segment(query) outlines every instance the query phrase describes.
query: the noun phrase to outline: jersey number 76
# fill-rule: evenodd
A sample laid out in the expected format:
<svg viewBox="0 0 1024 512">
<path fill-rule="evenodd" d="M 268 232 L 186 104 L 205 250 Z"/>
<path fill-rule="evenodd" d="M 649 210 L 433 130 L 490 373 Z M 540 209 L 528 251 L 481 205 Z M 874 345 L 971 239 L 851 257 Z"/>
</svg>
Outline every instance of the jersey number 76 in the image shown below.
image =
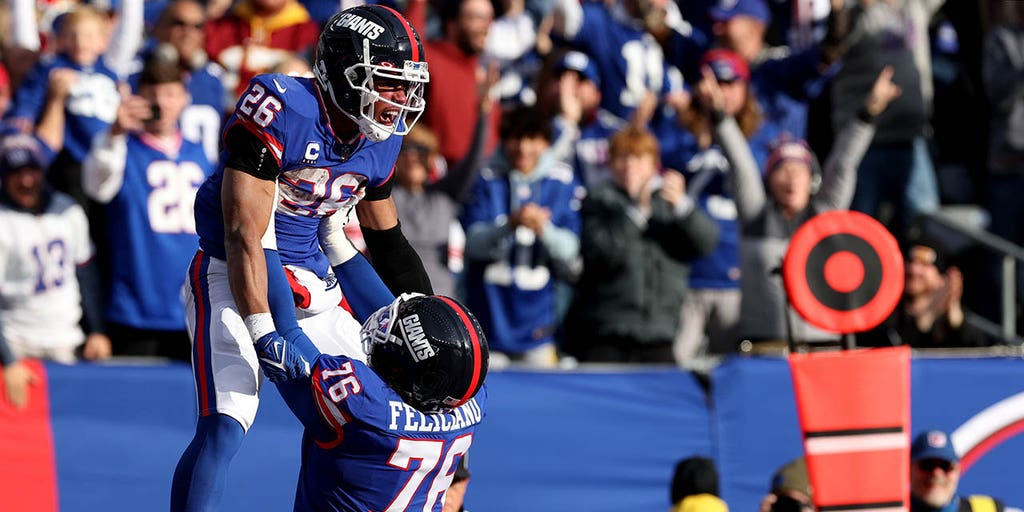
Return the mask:
<svg viewBox="0 0 1024 512">
<path fill-rule="evenodd" d="M 411 474 L 408 480 L 385 510 L 385 512 L 405 512 L 423 482 L 428 476 L 433 475 L 422 511 L 431 512 L 442 494 L 448 489 L 452 482 L 457 461 L 467 452 L 472 442 L 472 433 L 453 439 L 446 450 L 446 442 L 438 440 L 400 438 L 393 453 L 388 461 L 388 465 L 406 471 L 410 469 L 414 460 L 419 462 L 417 469 Z M 440 462 L 440 469 L 436 468 Z"/>
</svg>

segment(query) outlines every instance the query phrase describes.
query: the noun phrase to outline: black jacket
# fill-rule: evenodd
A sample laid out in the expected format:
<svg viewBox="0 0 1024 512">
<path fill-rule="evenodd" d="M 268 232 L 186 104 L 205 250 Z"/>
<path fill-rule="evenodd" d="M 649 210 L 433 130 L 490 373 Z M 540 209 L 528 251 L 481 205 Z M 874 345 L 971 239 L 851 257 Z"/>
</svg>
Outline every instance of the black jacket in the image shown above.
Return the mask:
<svg viewBox="0 0 1024 512">
<path fill-rule="evenodd" d="M 588 337 L 615 337 L 632 339 L 639 344 L 670 344 L 677 328 L 681 304 L 687 289 L 688 260 L 709 254 L 718 243 L 718 225 L 696 206 L 679 216 L 669 204 L 656 194 L 652 199 L 651 214 L 647 221 L 635 213 L 630 214 L 631 200 L 623 190 L 608 184 L 592 188 L 582 205 L 581 253 L 583 257 L 583 271 L 576 288 L 575 299 L 569 315 L 568 335 L 570 343 L 585 344 Z"/>
</svg>

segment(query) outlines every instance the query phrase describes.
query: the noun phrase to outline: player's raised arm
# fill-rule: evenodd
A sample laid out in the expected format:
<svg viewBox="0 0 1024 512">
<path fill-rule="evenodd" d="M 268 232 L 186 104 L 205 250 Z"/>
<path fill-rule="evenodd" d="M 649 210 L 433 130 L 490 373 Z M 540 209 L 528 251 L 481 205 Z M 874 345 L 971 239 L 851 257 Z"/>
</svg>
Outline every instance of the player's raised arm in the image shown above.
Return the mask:
<svg viewBox="0 0 1024 512">
<path fill-rule="evenodd" d="M 375 311 L 391 303 L 395 298 L 365 258 L 356 250 L 344 232 L 345 218 L 336 214 L 321 219 L 318 230 L 319 241 L 342 287 L 345 297 L 352 309 L 353 314 L 360 323 L 364 323 Z"/>
<path fill-rule="evenodd" d="M 225 250 L 229 285 L 239 313 L 243 319 L 261 359 L 268 359 L 272 364 L 264 372 L 275 382 L 308 375 L 311 360 L 319 353 L 298 326 L 290 291 L 277 251 L 273 217 L 277 194 L 276 180 L 280 170 L 278 164 L 262 141 L 241 122 L 230 128 L 225 138 L 228 153 L 221 192 L 225 232 Z"/>
</svg>

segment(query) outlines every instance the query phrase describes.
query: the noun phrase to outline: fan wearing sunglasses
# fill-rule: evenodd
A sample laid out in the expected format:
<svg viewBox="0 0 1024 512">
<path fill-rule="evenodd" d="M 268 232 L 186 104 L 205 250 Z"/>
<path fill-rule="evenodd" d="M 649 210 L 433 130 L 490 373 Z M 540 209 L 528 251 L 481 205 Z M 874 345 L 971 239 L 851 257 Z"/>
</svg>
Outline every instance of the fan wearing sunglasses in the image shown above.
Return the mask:
<svg viewBox="0 0 1024 512">
<path fill-rule="evenodd" d="M 940 430 L 928 430 L 917 435 L 911 446 L 911 512 L 1001 512 L 1019 509 L 1011 508 L 1007 509 L 1001 501 L 988 496 L 977 495 L 967 496 L 957 496 L 957 490 L 961 472 L 960 460 L 947 433 Z"/>
</svg>

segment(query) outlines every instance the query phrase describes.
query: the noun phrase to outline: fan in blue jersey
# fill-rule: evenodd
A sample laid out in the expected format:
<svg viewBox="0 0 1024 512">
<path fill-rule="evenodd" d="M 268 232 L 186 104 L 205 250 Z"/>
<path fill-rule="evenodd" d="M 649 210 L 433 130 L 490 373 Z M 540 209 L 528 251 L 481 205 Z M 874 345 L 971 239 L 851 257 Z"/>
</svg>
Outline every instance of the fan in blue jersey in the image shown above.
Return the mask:
<svg viewBox="0 0 1024 512">
<path fill-rule="evenodd" d="M 537 108 L 521 108 L 504 114 L 501 127 L 502 149 L 482 172 L 464 206 L 462 221 L 466 231 L 466 301 L 479 316 L 495 351 L 533 366 L 553 366 L 557 361 L 554 335 L 565 307 L 559 294 L 559 279 L 568 276 L 579 255 L 581 222 L 579 210 L 584 191 L 569 166 L 557 160 L 549 150 L 551 135 L 550 124 Z"/>
<path fill-rule="evenodd" d="M 87 195 L 105 206 L 106 236 L 104 251 L 110 264 L 105 312 L 108 332 L 117 355 L 160 356 L 189 361 L 190 347 L 180 295 L 184 276 L 178 272 L 162 272 L 161 268 L 185 268 L 195 251 L 195 222 L 193 204 L 198 187 L 213 170 L 200 144 L 184 138 L 178 122 L 189 102 L 182 71 L 177 62 L 152 58 L 141 73 L 138 96 L 126 97 L 119 108 L 118 118 L 110 131 L 99 135 L 83 165 L 83 187 Z"/>
<path fill-rule="evenodd" d="M 140 54 L 141 60 L 147 60 L 153 56 L 178 61 L 186 73 L 184 80 L 191 102 L 181 115 L 181 131 L 186 139 L 201 143 L 209 161 L 216 162 L 219 150 L 221 129 L 227 97 L 222 81 L 223 69 L 218 63 L 209 60 L 204 50 L 206 14 L 202 4 L 194 0 L 172 0 L 160 13 L 148 48 Z M 139 74 L 128 77 L 133 90 L 137 90 Z"/>
<path fill-rule="evenodd" d="M 42 59 L 35 65 L 16 91 L 8 115 L 12 122 L 22 127 L 25 133 L 42 117 L 48 93 L 50 75 L 57 69 L 72 69 L 76 76 L 65 102 L 65 129 L 63 150 L 55 162 L 48 179 L 57 189 L 70 194 L 81 204 L 85 204 L 79 177 L 79 166 L 87 153 L 94 135 L 107 129 L 115 119 L 117 106 L 120 99 L 117 87 L 117 76 L 107 65 L 103 54 L 108 43 L 106 18 L 102 14 L 87 6 L 80 6 L 61 16 L 56 39 L 58 53 Z"/>
<path fill-rule="evenodd" d="M 600 107 L 600 78 L 593 60 L 582 52 L 568 51 L 559 60 L 554 69 L 553 78 L 547 89 L 549 103 L 556 103 L 559 114 L 554 118 L 553 127 L 555 132 L 552 150 L 560 160 L 572 166 L 578 180 L 589 188 L 610 179 L 609 156 L 609 138 L 627 124 L 623 120 Z"/>
<path fill-rule="evenodd" d="M 472 443 L 475 431 L 484 416 L 488 397 L 484 382 L 488 368 L 488 343 L 473 315 L 462 305 L 449 297 L 408 294 L 377 310 L 360 329 L 368 363 L 345 356 L 307 354 L 313 364 L 310 376 L 277 383 L 278 389 L 305 428 L 302 444 L 302 461 L 294 510 L 300 511 L 441 511 L 458 465 Z M 269 361 L 260 360 L 268 371 Z"/>
<path fill-rule="evenodd" d="M 334 16 L 321 32 L 314 60 L 315 80 L 277 74 L 256 76 L 245 90 L 224 130 L 224 152 L 217 170 L 198 190 L 194 207 L 201 249 L 189 268 L 186 291 L 186 319 L 193 337 L 193 359 L 199 415 L 196 434 L 175 470 L 171 510 L 215 510 L 225 484 L 228 465 L 255 417 L 262 376 L 252 341 L 261 339 L 269 346 L 282 347 L 283 363 L 264 370 L 273 381 L 309 375 L 311 361 L 301 356 L 315 348 L 295 320 L 295 304 L 282 264 L 301 268 L 323 279 L 328 287 L 331 259 L 320 250 L 321 238 L 330 236 L 354 208 L 375 267 L 392 291 L 431 291 L 422 263 L 401 232 L 390 191 L 393 169 L 404 135 L 422 114 L 425 104 L 422 94 L 429 77 L 420 38 L 407 20 L 390 8 L 375 5 L 350 8 Z M 362 276 L 348 279 L 342 271 L 338 276 L 347 293 L 360 288 Z"/>
<path fill-rule="evenodd" d="M 575 48 L 589 55 L 594 61 L 600 76 L 602 108 L 623 119 L 628 119 L 649 94 L 660 100 L 683 92 L 682 77 L 677 69 L 666 65 L 662 48 L 650 31 L 656 27 L 665 29 L 682 22 L 674 2 L 661 0 L 620 0 L 612 2 L 580 2 L 576 0 L 556 0 L 555 5 L 555 23 L 554 34 L 564 38 Z"/>
</svg>

